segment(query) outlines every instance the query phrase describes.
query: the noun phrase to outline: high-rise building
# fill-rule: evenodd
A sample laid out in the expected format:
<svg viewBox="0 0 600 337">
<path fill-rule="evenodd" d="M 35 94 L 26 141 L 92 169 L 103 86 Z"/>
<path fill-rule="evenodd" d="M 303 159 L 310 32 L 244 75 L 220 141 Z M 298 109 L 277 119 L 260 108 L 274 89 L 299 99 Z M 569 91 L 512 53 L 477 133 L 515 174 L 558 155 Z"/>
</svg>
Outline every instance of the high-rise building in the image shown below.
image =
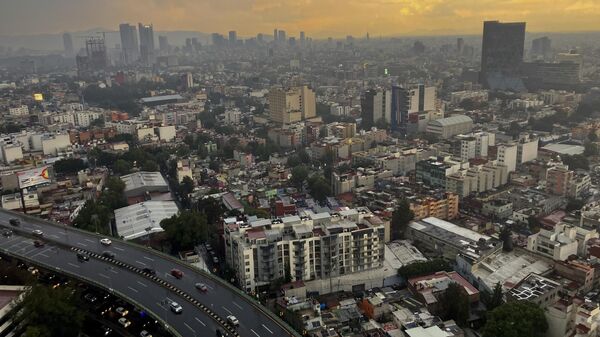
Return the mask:
<svg viewBox="0 0 600 337">
<path fill-rule="evenodd" d="M 237 43 L 237 32 L 235 31 L 229 31 L 228 35 L 229 39 L 229 44 L 232 45 L 236 45 Z"/>
<path fill-rule="evenodd" d="M 274 29 L 273 34 L 273 41 L 276 42 L 278 41 L 278 29 Z"/>
<path fill-rule="evenodd" d="M 362 127 L 367 128 L 377 125 L 378 122 L 383 121 L 387 123 L 391 123 L 391 90 L 379 88 L 377 89 L 371 89 L 366 91 L 361 100 L 362 120 Z"/>
<path fill-rule="evenodd" d="M 391 104 L 390 123 L 392 130 L 400 132 L 400 134 L 405 135 L 418 132 L 419 116 L 419 112 L 431 111 L 435 110 L 436 92 L 436 87 L 426 87 L 423 83 L 409 88 L 404 88 L 396 85 L 392 86 L 391 95 Z"/>
<path fill-rule="evenodd" d="M 122 59 L 123 63 L 127 64 L 131 64 L 139 59 L 139 47 L 136 28 L 134 25 L 130 25 L 126 23 L 124 23 L 119 26 L 121 42 Z"/>
<path fill-rule="evenodd" d="M 138 27 L 140 39 L 139 38 L 140 50 L 140 54 L 142 62 L 148 65 L 153 64 L 154 60 L 154 51 L 155 49 L 153 27 L 152 24 L 145 25 L 139 22 Z"/>
<path fill-rule="evenodd" d="M 457 53 L 459 56 L 462 55 L 464 47 L 464 39 L 462 38 L 457 38 Z"/>
<path fill-rule="evenodd" d="M 87 76 L 95 72 L 104 70 L 108 66 L 108 61 L 104 37 L 90 37 L 86 39 L 85 55 L 77 55 L 76 60 L 78 71 L 78 75 L 81 77 Z"/>
<path fill-rule="evenodd" d="M 285 44 L 286 40 L 287 42 L 286 32 L 282 30 L 279 30 L 278 33 L 278 40 L 281 44 Z"/>
<path fill-rule="evenodd" d="M 314 91 L 307 86 L 303 86 L 286 89 L 275 88 L 270 90 L 268 97 L 270 116 L 271 121 L 280 124 L 290 124 L 302 120 L 312 118 L 316 116 L 316 101 Z"/>
<path fill-rule="evenodd" d="M 69 56 L 73 55 L 74 52 L 73 43 L 72 39 L 71 34 L 66 32 L 66 33 L 63 34 L 63 43 L 64 47 L 65 55 Z"/>
<path fill-rule="evenodd" d="M 492 89 L 504 89 L 521 90 L 523 86 L 519 78 L 520 72 L 520 67 L 523 60 L 524 49 L 525 29 L 526 24 L 524 22 L 506 23 L 502 23 L 498 21 L 484 21 L 480 80 L 483 85 Z"/>
<path fill-rule="evenodd" d="M 262 43 L 264 40 L 264 35 L 262 33 L 258 33 L 256 37 L 257 42 Z"/>
<path fill-rule="evenodd" d="M 545 59 L 549 57 L 550 56 L 551 48 L 551 39 L 546 36 L 543 37 L 535 39 L 532 40 L 532 42 L 531 55 L 533 59 L 538 58 Z"/>
<path fill-rule="evenodd" d="M 305 34 L 304 30 L 303 32 L 302 30 L 300 33 L 300 44 L 303 45 L 304 45 L 306 39 Z"/>
<path fill-rule="evenodd" d="M 160 36 L 158 37 L 159 45 L 159 49 L 162 53 L 166 53 L 169 52 L 170 47 L 168 41 L 167 36 Z"/>
<path fill-rule="evenodd" d="M 223 35 L 218 33 L 212 33 L 211 36 L 212 44 L 215 46 L 223 46 L 226 42 L 226 41 Z"/>
</svg>

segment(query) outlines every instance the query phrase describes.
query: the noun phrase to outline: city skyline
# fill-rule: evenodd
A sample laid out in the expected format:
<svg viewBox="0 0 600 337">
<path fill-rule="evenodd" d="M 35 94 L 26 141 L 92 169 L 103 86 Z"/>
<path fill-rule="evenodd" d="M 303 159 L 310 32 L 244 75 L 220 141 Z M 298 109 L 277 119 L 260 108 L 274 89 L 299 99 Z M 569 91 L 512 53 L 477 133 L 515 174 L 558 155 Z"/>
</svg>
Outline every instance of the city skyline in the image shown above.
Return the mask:
<svg viewBox="0 0 600 337">
<path fill-rule="evenodd" d="M 557 0 L 550 6 L 543 6 L 545 2 L 538 0 L 486 1 L 436 0 L 415 1 L 411 0 L 376 0 L 367 2 L 355 1 L 312 1 L 294 2 L 286 0 L 274 4 L 264 0 L 236 0 L 196 2 L 185 0 L 170 1 L 158 0 L 147 2 L 136 0 L 122 1 L 110 0 L 101 2 L 65 0 L 43 3 L 29 0 L 4 4 L 0 18 L 0 31 L 6 36 L 64 32 L 88 29 L 92 27 L 116 28 L 122 22 L 148 22 L 161 31 L 191 30 L 208 33 L 235 30 L 242 37 L 263 33 L 268 34 L 275 28 L 285 30 L 289 34 L 296 35 L 305 30 L 308 36 L 317 38 L 342 37 L 347 35 L 362 36 L 368 32 L 373 36 L 432 35 L 477 34 L 481 32 L 482 22 L 486 20 L 515 21 L 527 21 L 529 32 L 567 32 L 600 30 L 600 22 L 596 19 L 600 11 L 600 3 L 583 0 L 577 1 Z M 68 12 L 70 20 L 63 20 Z"/>
</svg>

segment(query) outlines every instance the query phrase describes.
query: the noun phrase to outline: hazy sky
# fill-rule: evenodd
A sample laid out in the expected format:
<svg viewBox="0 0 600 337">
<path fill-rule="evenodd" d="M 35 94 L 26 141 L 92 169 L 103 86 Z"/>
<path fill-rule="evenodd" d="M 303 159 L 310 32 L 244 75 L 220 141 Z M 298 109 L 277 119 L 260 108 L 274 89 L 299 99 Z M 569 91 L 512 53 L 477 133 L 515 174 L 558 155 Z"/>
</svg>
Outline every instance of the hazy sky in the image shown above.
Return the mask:
<svg viewBox="0 0 600 337">
<path fill-rule="evenodd" d="M 261 32 L 271 34 L 274 28 L 282 29 L 293 35 L 304 29 L 309 36 L 319 37 L 352 35 L 361 37 L 368 31 L 372 36 L 389 35 L 481 34 L 483 20 L 526 21 L 528 32 L 581 31 L 600 30 L 600 0 L 0 0 L 0 35 L 14 35 L 83 30 L 98 27 L 114 29 L 122 22 L 136 22 L 153 23 L 156 30 L 189 30 L 225 33 L 229 30 L 237 30 L 239 36 L 249 36 Z"/>
</svg>

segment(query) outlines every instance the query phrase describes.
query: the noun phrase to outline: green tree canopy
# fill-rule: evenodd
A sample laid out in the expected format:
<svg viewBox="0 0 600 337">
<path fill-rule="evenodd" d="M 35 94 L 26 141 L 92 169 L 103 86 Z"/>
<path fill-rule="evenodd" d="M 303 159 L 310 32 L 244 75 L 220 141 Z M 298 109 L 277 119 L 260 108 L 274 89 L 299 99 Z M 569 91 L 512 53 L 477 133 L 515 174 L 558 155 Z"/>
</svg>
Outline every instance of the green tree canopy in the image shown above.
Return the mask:
<svg viewBox="0 0 600 337">
<path fill-rule="evenodd" d="M 537 305 L 531 302 L 525 301 L 516 301 L 512 302 L 508 302 L 499 306 L 492 311 L 488 313 L 487 321 L 482 331 L 484 337 L 520 337 L 524 336 L 535 337 L 544 337 L 548 328 L 548 324 L 543 310 Z"/>
<path fill-rule="evenodd" d="M 129 162 L 123 159 L 119 159 L 115 161 L 113 168 L 113 170 L 116 174 L 121 175 L 125 175 L 130 173 L 132 168 L 132 164 Z"/>
<path fill-rule="evenodd" d="M 414 214 L 410 207 L 408 200 L 403 198 L 401 199 L 392 215 L 391 226 L 392 239 L 394 240 L 403 238 L 407 227 L 409 223 L 413 220 Z"/>
<path fill-rule="evenodd" d="M 209 230 L 206 215 L 200 213 L 196 211 L 189 211 L 185 210 L 180 213 L 169 218 L 162 220 L 160 225 L 164 230 L 172 246 L 173 250 L 177 251 L 193 249 L 197 245 L 208 240 Z"/>
<path fill-rule="evenodd" d="M 300 189 L 302 186 L 304 182 L 308 177 L 309 173 L 309 171 L 307 167 L 303 165 L 299 165 L 292 168 L 291 173 L 291 182 L 296 188 Z"/>
<path fill-rule="evenodd" d="M 317 174 L 313 174 L 308 180 L 308 184 L 311 196 L 320 202 L 326 201 L 326 198 L 333 195 L 330 185 L 323 177 Z"/>
<path fill-rule="evenodd" d="M 79 158 L 67 158 L 56 161 L 53 165 L 54 169 L 57 174 L 74 174 L 86 168 L 87 168 L 87 164 L 83 160 Z"/>
<path fill-rule="evenodd" d="M 36 336 L 43 337 L 52 337 L 56 336 L 69 337 L 77 337 L 83 325 L 84 317 L 84 312 L 77 308 L 77 297 L 71 294 L 71 289 L 66 287 L 60 287 L 55 289 L 42 285 L 36 284 L 29 289 L 20 304 L 22 305 L 22 312 L 21 316 L 27 321 L 27 329 L 24 336 L 32 337 Z"/>
<path fill-rule="evenodd" d="M 105 183 L 105 187 L 100 196 L 97 200 L 88 200 L 75 219 L 73 225 L 79 228 L 90 231 L 97 232 L 103 234 L 110 234 L 110 223 L 115 209 L 127 206 L 127 202 L 124 195 L 125 183 L 117 177 L 109 177 Z"/>
<path fill-rule="evenodd" d="M 403 277 L 407 279 L 418 276 L 426 275 L 440 271 L 451 271 L 452 268 L 448 262 L 442 259 L 435 259 L 428 261 L 418 262 L 403 266 L 398 269 L 398 274 Z"/>
<path fill-rule="evenodd" d="M 448 285 L 448 286 L 445 292 L 440 296 L 441 312 L 442 318 L 446 320 L 451 319 L 455 320 L 459 326 L 465 326 L 469 317 L 470 305 L 468 296 L 464 288 L 457 283 L 453 282 Z"/>
<path fill-rule="evenodd" d="M 498 281 L 491 293 L 485 290 L 481 295 L 482 301 L 485 305 L 488 312 L 493 310 L 498 307 L 504 303 L 503 296 L 502 285 Z"/>
</svg>

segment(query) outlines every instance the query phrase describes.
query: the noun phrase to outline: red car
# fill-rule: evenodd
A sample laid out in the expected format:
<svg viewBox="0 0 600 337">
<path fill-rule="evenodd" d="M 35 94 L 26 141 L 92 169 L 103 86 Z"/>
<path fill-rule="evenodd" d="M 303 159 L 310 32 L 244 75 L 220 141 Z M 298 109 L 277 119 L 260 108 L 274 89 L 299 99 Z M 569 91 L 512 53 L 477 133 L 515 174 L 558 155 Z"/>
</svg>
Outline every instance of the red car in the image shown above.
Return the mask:
<svg viewBox="0 0 600 337">
<path fill-rule="evenodd" d="M 171 275 L 178 279 L 181 279 L 183 276 L 183 272 L 177 269 L 172 269 L 171 271 Z"/>
</svg>

